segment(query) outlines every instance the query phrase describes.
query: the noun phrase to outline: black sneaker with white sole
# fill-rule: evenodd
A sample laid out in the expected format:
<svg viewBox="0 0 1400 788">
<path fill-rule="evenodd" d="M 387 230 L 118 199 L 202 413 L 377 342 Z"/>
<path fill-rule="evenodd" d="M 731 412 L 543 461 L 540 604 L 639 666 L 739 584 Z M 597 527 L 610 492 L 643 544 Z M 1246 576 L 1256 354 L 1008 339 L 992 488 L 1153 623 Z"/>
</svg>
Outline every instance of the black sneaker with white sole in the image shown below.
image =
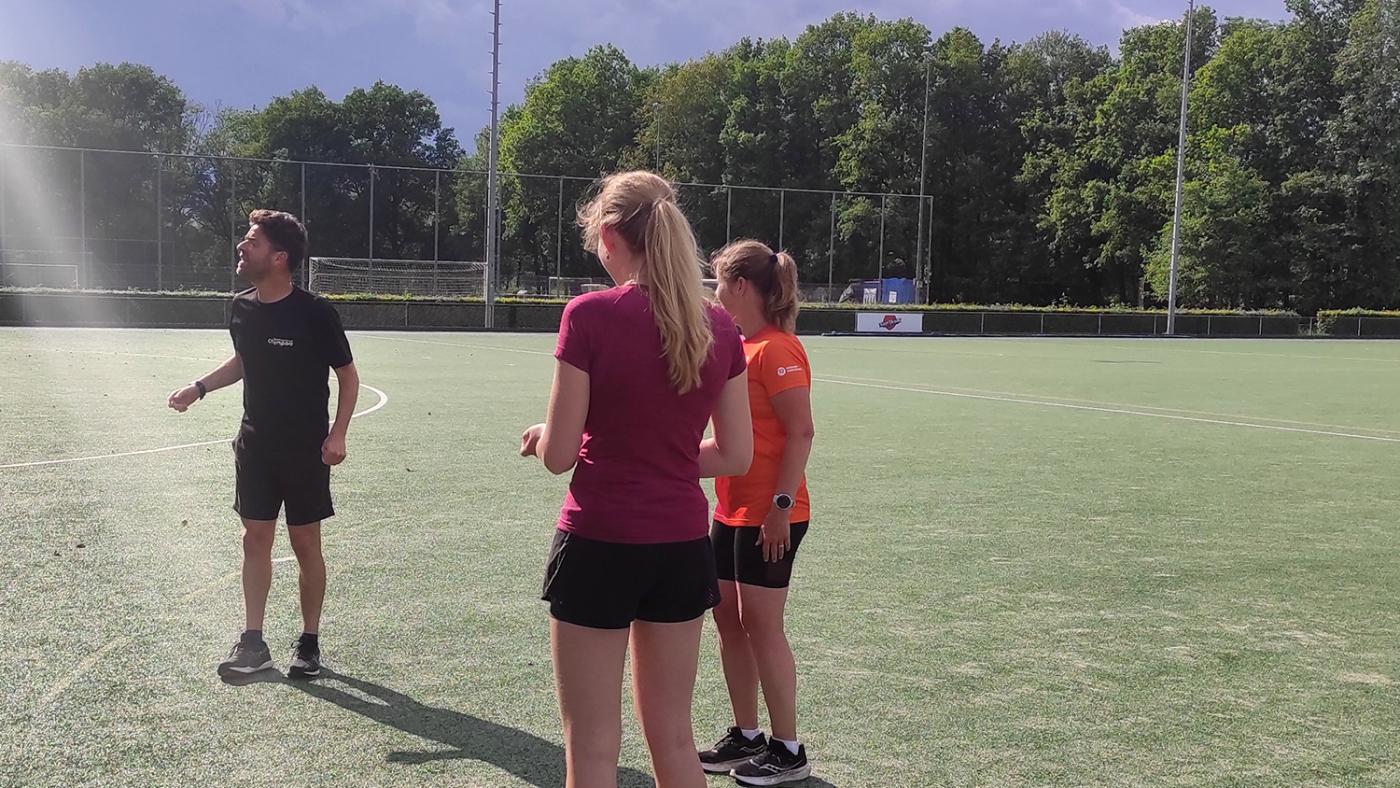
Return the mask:
<svg viewBox="0 0 1400 788">
<path fill-rule="evenodd" d="M 268 647 L 264 641 L 259 640 L 252 642 L 241 638 L 230 651 L 230 657 L 218 665 L 218 673 L 221 677 L 246 676 L 273 668 L 274 664 Z"/>
<path fill-rule="evenodd" d="M 767 738 L 761 733 L 752 740 L 746 738 L 739 727 L 731 727 L 726 734 L 711 749 L 698 753 L 704 771 L 713 774 L 729 774 L 734 767 L 745 763 L 749 760 L 764 753 L 767 746 Z"/>
<path fill-rule="evenodd" d="M 319 646 L 308 643 L 305 638 L 299 638 L 294 646 L 292 656 L 288 670 L 288 677 L 295 679 L 312 679 L 319 676 L 322 668 L 320 658 Z"/>
<path fill-rule="evenodd" d="M 811 768 L 805 752 L 805 746 L 799 745 L 799 752 L 794 755 L 783 742 L 770 738 L 765 752 L 734 768 L 731 774 L 741 786 L 770 786 L 803 780 L 810 776 Z"/>
</svg>

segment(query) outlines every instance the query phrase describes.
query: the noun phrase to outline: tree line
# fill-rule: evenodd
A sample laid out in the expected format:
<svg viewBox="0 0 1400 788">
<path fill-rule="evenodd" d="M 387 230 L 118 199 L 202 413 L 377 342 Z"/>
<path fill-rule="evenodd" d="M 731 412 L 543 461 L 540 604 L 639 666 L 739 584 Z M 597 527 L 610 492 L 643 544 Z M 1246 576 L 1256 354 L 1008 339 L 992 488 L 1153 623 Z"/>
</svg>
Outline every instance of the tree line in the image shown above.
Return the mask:
<svg viewBox="0 0 1400 788">
<path fill-rule="evenodd" d="M 644 69 L 610 45 L 558 61 L 528 83 L 522 102 L 503 111 L 500 142 L 502 170 L 572 179 L 507 176 L 502 181 L 502 276 L 597 275 L 579 246 L 571 211 L 600 173 L 624 167 L 655 167 L 682 185 L 680 196 L 706 250 L 743 235 L 780 243 L 796 255 L 806 281 L 920 274 L 930 301 L 1094 305 L 1160 303 L 1166 299 L 1185 20 L 1127 29 L 1115 52 L 1060 30 L 1020 43 L 985 42 L 967 28 L 933 32 L 918 22 L 844 12 L 792 38 L 748 39 L 695 60 Z M 1400 294 L 1400 0 L 1288 0 L 1286 21 L 1222 18 L 1206 6 L 1195 11 L 1179 296 L 1190 307 L 1297 309 L 1397 306 Z M 96 65 L 71 75 L 3 62 L 0 68 L 0 137 L 8 141 L 145 151 L 381 165 L 309 168 L 304 182 L 300 166 L 170 158 L 157 165 L 169 237 L 196 264 L 218 268 L 229 215 L 255 203 L 305 211 L 320 255 L 479 260 L 484 256 L 486 132 L 478 132 L 466 149 L 425 94 L 380 82 L 336 100 L 312 86 L 254 109 L 210 113 L 194 105 L 171 80 L 139 65 Z M 147 158 L 106 158 L 100 172 L 85 172 L 92 234 L 145 225 L 155 181 Z M 70 165 L 54 166 L 55 177 L 71 178 Z"/>
</svg>

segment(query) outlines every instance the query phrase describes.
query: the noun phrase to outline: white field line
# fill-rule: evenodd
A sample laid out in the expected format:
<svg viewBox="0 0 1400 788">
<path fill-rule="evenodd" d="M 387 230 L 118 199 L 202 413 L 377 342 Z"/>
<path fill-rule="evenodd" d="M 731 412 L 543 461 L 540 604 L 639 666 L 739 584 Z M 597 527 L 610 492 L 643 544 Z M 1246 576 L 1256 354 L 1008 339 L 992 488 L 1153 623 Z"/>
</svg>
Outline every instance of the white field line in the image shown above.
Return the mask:
<svg viewBox="0 0 1400 788">
<path fill-rule="evenodd" d="M 220 444 L 229 442 L 232 438 L 221 438 L 221 439 L 115 453 L 17 463 L 0 464 L 0 470 L 30 468 L 145 455 Z M 354 419 L 370 415 L 386 406 L 389 400 L 388 395 L 380 389 L 361 383 L 360 386 L 376 394 L 378 398 L 376 405 L 352 415 Z"/>
</svg>

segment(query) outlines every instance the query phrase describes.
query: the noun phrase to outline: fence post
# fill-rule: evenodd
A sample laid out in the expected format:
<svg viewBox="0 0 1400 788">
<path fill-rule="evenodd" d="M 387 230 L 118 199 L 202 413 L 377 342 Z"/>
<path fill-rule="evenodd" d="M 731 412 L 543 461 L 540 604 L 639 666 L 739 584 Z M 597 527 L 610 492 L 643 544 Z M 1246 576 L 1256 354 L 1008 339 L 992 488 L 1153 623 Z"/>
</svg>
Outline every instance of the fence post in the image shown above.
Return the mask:
<svg viewBox="0 0 1400 788">
<path fill-rule="evenodd" d="M 6 196 L 5 173 L 7 169 L 5 165 L 5 158 L 0 156 L 0 241 L 3 241 L 6 231 Z M 3 243 L 0 243 L 0 254 L 3 254 Z"/>
<path fill-rule="evenodd" d="M 300 210 L 299 217 L 302 222 L 304 227 L 307 226 L 308 221 L 306 213 L 306 201 L 307 197 L 306 186 L 306 163 L 300 164 Z M 309 278 L 309 260 L 304 260 L 302 267 L 303 288 L 310 289 Z"/>
<path fill-rule="evenodd" d="M 1212 316 L 1207 314 L 1207 330 L 1205 335 L 1208 337 L 1213 336 L 1212 323 Z"/>
<path fill-rule="evenodd" d="M 1040 315 L 1040 335 L 1045 335 L 1045 314 L 1043 311 Z"/>
<path fill-rule="evenodd" d="M 979 334 L 985 334 L 985 321 L 986 313 L 983 311 L 980 315 L 980 321 Z"/>
<path fill-rule="evenodd" d="M 562 284 L 562 219 L 565 178 L 561 177 L 559 181 L 557 215 L 556 242 L 556 288 Z"/>
<path fill-rule="evenodd" d="M 883 300 L 883 269 L 885 253 L 885 231 L 887 195 L 882 195 L 881 201 L 880 234 L 880 248 L 877 272 L 877 278 L 880 282 L 880 300 Z"/>
<path fill-rule="evenodd" d="M 79 284 L 80 288 L 91 287 L 91 272 L 89 268 L 87 248 L 86 217 L 86 186 L 85 171 L 86 151 L 79 151 L 80 165 L 80 237 Z"/>
<path fill-rule="evenodd" d="M 434 170 L 434 178 L 435 182 L 434 195 L 433 229 L 434 233 L 434 247 L 432 282 L 432 294 L 440 297 L 440 289 L 439 240 L 440 188 L 440 170 Z M 407 303 L 404 307 L 407 321 Z"/>
<path fill-rule="evenodd" d="M 785 210 L 785 201 L 786 189 L 780 189 L 780 208 L 779 223 L 778 250 L 780 251 L 784 248 Z"/>
<path fill-rule="evenodd" d="M 924 290 L 923 275 L 923 265 L 924 215 L 924 196 L 919 196 L 918 201 L 918 247 L 916 251 L 914 262 L 914 271 L 915 303 L 923 303 L 922 295 Z"/>
<path fill-rule="evenodd" d="M 834 248 L 836 205 L 836 195 L 833 191 L 831 198 L 830 221 L 828 283 L 826 298 L 829 302 L 834 286 Z"/>
<path fill-rule="evenodd" d="M 1357 321 L 1357 337 L 1362 337 L 1362 317 L 1358 316 Z"/>
<path fill-rule="evenodd" d="M 731 226 L 732 212 L 732 187 L 726 186 L 727 201 L 726 216 L 726 231 L 725 246 L 732 240 Z"/>
<path fill-rule="evenodd" d="M 1263 328 L 1263 318 L 1261 315 L 1259 318 L 1259 336 L 1263 336 L 1264 333 Z"/>
<path fill-rule="evenodd" d="M 491 232 L 490 200 L 489 189 L 489 176 L 484 191 L 483 214 L 484 223 L 483 230 L 483 260 L 485 261 L 486 269 L 483 273 L 483 299 L 486 291 L 486 280 L 489 276 L 490 262 L 486 259 L 488 256 L 488 244 Z"/>
<path fill-rule="evenodd" d="M 933 253 L 934 212 L 935 208 L 934 198 L 931 194 L 927 199 L 927 206 L 928 214 L 925 269 L 925 275 L 928 281 L 925 297 L 930 304 L 934 302 L 933 286 L 936 270 L 933 264 Z"/>
<path fill-rule="evenodd" d="M 235 224 L 238 210 L 237 197 L 237 161 L 230 161 L 231 177 L 230 212 L 230 264 L 229 268 L 230 286 L 230 292 L 236 292 L 236 248 L 237 244 Z"/>
<path fill-rule="evenodd" d="M 1097 320 L 1097 335 L 1102 335 L 1102 319 L 1103 315 L 1100 313 Z M 1156 317 L 1154 315 L 1154 335 L 1155 333 L 1156 321 Z"/>
<path fill-rule="evenodd" d="M 370 283 L 371 291 L 373 288 L 374 233 L 375 207 L 375 186 L 376 172 L 374 167 L 370 167 L 368 171 L 369 177 L 369 249 L 368 258 L 370 262 L 369 270 L 370 274 Z"/>
<path fill-rule="evenodd" d="M 157 258 L 157 291 L 163 291 L 163 226 L 162 217 L 163 187 L 163 158 L 156 154 L 156 192 L 155 203 Z"/>
</svg>

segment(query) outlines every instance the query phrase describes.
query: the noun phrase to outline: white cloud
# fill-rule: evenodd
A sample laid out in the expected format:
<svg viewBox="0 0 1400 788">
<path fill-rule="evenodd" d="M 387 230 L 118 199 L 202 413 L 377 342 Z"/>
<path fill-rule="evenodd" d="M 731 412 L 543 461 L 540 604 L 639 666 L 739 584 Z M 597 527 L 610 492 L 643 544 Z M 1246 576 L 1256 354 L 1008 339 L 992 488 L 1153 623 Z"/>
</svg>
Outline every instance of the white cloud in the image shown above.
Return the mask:
<svg viewBox="0 0 1400 788">
<path fill-rule="evenodd" d="M 1126 28 L 1158 24 L 1167 21 L 1172 21 L 1174 17 L 1163 18 L 1162 16 L 1142 13 L 1130 7 L 1125 3 L 1112 0 L 1110 4 L 1115 22 Z M 1185 9 L 1183 6 L 1181 18 L 1184 18 Z"/>
</svg>

